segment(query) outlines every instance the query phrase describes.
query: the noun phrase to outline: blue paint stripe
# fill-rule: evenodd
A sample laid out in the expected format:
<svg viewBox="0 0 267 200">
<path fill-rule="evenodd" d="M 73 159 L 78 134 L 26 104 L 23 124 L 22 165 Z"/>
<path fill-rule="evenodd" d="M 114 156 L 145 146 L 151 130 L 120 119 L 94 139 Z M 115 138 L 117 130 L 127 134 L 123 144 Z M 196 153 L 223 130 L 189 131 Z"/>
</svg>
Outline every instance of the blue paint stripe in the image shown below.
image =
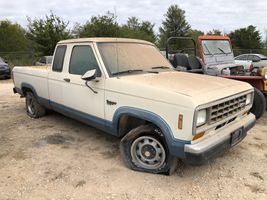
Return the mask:
<svg viewBox="0 0 267 200">
<path fill-rule="evenodd" d="M 54 110 L 66 116 L 77 120 L 106 132 L 115 136 L 121 136 L 118 133 L 118 124 L 119 120 L 122 115 L 126 115 L 135 117 L 146 120 L 158 126 L 161 130 L 165 136 L 169 151 L 173 155 L 181 158 L 185 158 L 184 147 L 185 144 L 190 144 L 192 141 L 179 140 L 174 137 L 170 127 L 160 116 L 152 112 L 136 108 L 130 107 L 121 107 L 117 109 L 114 115 L 112 122 L 95 116 L 90 115 L 86 113 L 76 110 L 46 99 L 41 97 L 38 97 L 34 87 L 28 84 L 23 84 L 23 88 L 24 87 L 31 89 L 38 99 L 39 103 L 46 107 Z"/>
<path fill-rule="evenodd" d="M 112 125 L 112 122 L 106 120 L 80 111 L 67 107 L 61 104 L 56 103 L 52 101 L 50 101 L 50 106 L 51 104 L 52 109 L 69 117 L 77 120 L 82 122 L 86 124 L 97 128 L 103 131 L 113 135 L 117 136 L 117 132 L 114 129 Z"/>
</svg>

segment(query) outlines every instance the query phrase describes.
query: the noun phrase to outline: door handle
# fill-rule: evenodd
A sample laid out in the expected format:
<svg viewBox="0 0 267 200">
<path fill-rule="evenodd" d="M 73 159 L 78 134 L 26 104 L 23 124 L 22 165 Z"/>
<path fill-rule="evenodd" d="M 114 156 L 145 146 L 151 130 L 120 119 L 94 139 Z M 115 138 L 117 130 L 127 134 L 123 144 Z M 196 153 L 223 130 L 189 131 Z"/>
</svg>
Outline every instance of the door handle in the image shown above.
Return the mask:
<svg viewBox="0 0 267 200">
<path fill-rule="evenodd" d="M 70 80 L 71 79 L 67 78 L 62 79 L 66 82 L 70 82 Z"/>
</svg>

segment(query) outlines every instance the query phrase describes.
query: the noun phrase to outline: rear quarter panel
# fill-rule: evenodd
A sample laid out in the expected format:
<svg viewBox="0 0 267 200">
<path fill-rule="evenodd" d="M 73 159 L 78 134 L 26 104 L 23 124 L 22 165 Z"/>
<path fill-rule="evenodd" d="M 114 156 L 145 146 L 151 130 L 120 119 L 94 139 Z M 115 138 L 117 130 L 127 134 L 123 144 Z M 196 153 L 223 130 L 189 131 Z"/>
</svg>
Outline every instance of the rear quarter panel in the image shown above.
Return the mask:
<svg viewBox="0 0 267 200">
<path fill-rule="evenodd" d="M 47 83 L 48 69 L 48 67 L 43 66 L 45 67 L 14 67 L 13 71 L 14 79 L 14 84 L 16 88 L 22 89 L 23 85 L 30 85 L 35 91 L 37 96 L 47 99 L 49 99 L 48 87 Z"/>
</svg>

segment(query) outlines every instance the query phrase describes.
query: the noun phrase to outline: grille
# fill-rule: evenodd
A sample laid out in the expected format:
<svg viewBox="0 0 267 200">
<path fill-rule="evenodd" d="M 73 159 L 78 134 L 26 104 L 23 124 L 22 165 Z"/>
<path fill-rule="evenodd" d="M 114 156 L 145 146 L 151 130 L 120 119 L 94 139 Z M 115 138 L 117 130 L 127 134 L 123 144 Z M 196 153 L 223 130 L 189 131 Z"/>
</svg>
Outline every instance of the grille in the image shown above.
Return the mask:
<svg viewBox="0 0 267 200">
<path fill-rule="evenodd" d="M 209 124 L 213 124 L 228 117 L 237 113 L 245 108 L 246 104 L 246 95 L 244 95 L 239 97 L 238 97 L 222 103 L 212 106 L 210 112 L 210 117 Z"/>
</svg>

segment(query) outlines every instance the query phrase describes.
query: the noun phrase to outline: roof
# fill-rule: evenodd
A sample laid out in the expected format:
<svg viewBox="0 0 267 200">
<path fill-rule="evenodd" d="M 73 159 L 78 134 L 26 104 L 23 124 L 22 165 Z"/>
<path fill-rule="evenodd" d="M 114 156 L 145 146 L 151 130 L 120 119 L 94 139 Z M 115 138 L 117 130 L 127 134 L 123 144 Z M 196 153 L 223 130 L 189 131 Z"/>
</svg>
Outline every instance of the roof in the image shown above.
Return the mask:
<svg viewBox="0 0 267 200">
<path fill-rule="evenodd" d="M 123 38 L 104 37 L 92 37 L 90 38 L 82 38 L 74 39 L 64 40 L 57 43 L 59 44 L 76 43 L 94 42 L 119 42 L 134 43 L 138 43 L 154 45 L 154 44 L 147 41 L 135 39 Z"/>
<path fill-rule="evenodd" d="M 223 36 L 211 35 L 207 35 L 205 36 L 199 36 L 198 39 L 201 40 L 229 40 L 231 39 L 227 36 Z"/>
</svg>

